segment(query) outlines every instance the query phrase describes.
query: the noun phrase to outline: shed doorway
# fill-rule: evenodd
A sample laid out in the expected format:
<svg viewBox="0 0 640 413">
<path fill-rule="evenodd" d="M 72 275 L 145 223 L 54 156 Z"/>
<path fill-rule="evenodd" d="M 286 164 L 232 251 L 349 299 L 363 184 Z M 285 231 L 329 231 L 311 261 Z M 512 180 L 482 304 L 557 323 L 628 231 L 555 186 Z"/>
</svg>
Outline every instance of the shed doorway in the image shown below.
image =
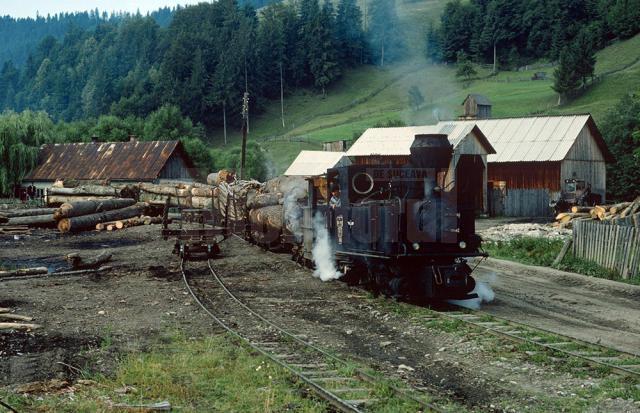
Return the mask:
<svg viewBox="0 0 640 413">
<path fill-rule="evenodd" d="M 460 210 L 472 210 L 477 214 L 484 212 L 484 192 L 485 186 L 484 182 L 485 170 L 485 166 L 480 155 L 460 155 L 456 168 L 456 182 L 458 201 Z"/>
</svg>

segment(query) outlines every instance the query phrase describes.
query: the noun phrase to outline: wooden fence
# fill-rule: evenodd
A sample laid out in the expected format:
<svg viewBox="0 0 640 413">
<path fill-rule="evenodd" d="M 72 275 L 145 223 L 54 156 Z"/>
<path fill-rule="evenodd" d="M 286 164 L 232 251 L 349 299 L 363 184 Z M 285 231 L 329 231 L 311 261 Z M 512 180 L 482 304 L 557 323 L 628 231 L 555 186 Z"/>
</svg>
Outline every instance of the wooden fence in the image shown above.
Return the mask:
<svg viewBox="0 0 640 413">
<path fill-rule="evenodd" d="M 552 210 L 549 206 L 551 195 L 548 190 L 540 189 L 511 189 L 503 190 L 495 188 L 489 191 L 489 211 L 491 216 L 524 217 L 545 217 L 552 216 Z"/>
<path fill-rule="evenodd" d="M 609 225 L 598 222 L 586 220 L 582 221 L 578 220 L 573 225 L 573 252 L 576 257 L 596 263 L 604 268 L 617 271 L 624 280 L 634 277 L 640 277 L 640 230 L 634 226 L 622 225 Z"/>
</svg>

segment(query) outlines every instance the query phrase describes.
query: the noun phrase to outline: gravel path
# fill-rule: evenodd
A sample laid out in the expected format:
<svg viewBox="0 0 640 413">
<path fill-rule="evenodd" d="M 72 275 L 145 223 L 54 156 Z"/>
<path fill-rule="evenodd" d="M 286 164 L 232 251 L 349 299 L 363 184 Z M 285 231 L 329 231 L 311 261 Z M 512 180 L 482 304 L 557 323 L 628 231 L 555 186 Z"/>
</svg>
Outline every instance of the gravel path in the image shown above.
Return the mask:
<svg viewBox="0 0 640 413">
<path fill-rule="evenodd" d="M 638 286 L 541 267 L 529 266 L 502 260 L 489 259 L 476 270 L 476 279 L 490 283 L 496 294 L 495 302 L 484 305 L 483 310 L 494 315 L 559 333 L 583 340 L 601 344 L 620 350 L 640 355 L 640 286 Z"/>
</svg>

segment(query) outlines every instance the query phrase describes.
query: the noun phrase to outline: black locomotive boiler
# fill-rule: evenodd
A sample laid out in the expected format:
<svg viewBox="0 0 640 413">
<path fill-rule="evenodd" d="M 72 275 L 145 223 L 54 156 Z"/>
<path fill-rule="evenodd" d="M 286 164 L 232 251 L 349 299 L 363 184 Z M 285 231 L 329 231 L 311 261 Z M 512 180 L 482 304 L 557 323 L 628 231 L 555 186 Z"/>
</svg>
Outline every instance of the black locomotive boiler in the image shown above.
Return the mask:
<svg viewBox="0 0 640 413">
<path fill-rule="evenodd" d="M 401 164 L 392 160 L 372 162 L 328 169 L 325 181 L 314 179 L 309 181 L 308 203 L 303 209 L 303 237 L 301 249 L 307 257 L 312 249 L 315 231 L 312 224 L 314 217 L 321 216 L 334 248 L 337 267 L 350 280 L 370 283 L 379 291 L 392 296 L 409 296 L 426 300 L 475 298 L 473 291 L 475 284 L 467 258 L 486 256 L 480 249 L 481 238 L 475 234 L 475 213 L 473 203 L 467 203 L 456 185 L 454 172 L 449 171 L 454 149 L 445 135 L 417 135 L 410 149 L 411 156 Z M 335 198 L 331 201 L 329 191 L 333 192 Z"/>
</svg>

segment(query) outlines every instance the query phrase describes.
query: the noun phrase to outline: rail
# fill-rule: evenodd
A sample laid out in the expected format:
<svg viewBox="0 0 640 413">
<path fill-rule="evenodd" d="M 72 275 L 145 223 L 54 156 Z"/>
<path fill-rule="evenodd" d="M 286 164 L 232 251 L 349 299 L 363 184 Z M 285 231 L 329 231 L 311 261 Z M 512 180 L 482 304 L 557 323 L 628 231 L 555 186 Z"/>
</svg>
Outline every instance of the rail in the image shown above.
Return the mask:
<svg viewBox="0 0 640 413">
<path fill-rule="evenodd" d="M 371 397 L 381 380 L 360 369 L 355 368 L 346 361 L 320 348 L 269 320 L 252 309 L 235 295 L 227 286 L 211 264 L 211 260 L 207 261 L 209 272 L 216 283 L 230 300 L 243 309 L 242 313 L 250 315 L 255 323 L 256 319 L 263 324 L 262 328 L 252 328 L 252 333 L 243 333 L 238 330 L 242 327 L 238 322 L 238 328 L 233 328 L 210 309 L 196 293 L 190 283 L 183 259 L 180 266 L 185 286 L 193 298 L 210 317 L 225 330 L 274 362 L 308 385 L 319 397 L 325 400 L 338 410 L 346 412 L 363 412 L 379 401 Z M 417 397 L 408 391 L 392 385 L 387 385 L 393 392 L 406 400 L 417 404 L 427 411 L 442 412 L 438 407 Z M 352 395 L 349 399 L 341 395 Z"/>
<path fill-rule="evenodd" d="M 495 336 L 503 337 L 516 342 L 526 343 L 557 355 L 564 356 L 567 360 L 572 357 L 583 361 L 595 367 L 604 367 L 619 374 L 640 377 L 640 355 L 625 352 L 560 334 L 547 330 L 531 326 L 494 316 L 478 310 L 469 312 L 468 310 L 452 311 L 441 311 L 429 310 L 432 317 L 420 317 L 424 320 L 434 320 L 438 318 L 445 318 L 459 321 L 483 330 Z"/>
</svg>

